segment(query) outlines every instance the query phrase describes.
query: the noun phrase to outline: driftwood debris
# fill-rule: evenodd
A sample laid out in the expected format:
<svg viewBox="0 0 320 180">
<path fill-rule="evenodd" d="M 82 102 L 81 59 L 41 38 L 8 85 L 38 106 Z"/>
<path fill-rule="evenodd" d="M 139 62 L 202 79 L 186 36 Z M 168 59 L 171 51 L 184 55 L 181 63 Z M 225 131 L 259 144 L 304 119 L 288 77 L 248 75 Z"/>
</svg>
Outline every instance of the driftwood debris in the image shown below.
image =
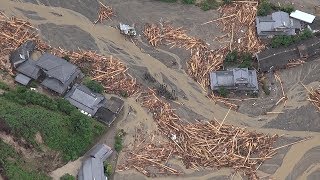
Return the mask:
<svg viewBox="0 0 320 180">
<path fill-rule="evenodd" d="M 312 88 L 308 89 L 304 84 L 302 84 L 308 92 L 308 96 L 307 100 L 311 102 L 317 109 L 320 113 L 320 86 L 317 88 L 316 89 Z"/>
<path fill-rule="evenodd" d="M 272 145 L 277 138 L 277 135 L 271 136 L 255 132 L 250 132 L 244 128 L 236 127 L 225 123 L 228 113 L 221 122 L 215 120 L 195 123 L 186 123 L 179 118 L 169 104 L 158 98 L 152 89 L 142 92 L 138 99 L 139 102 L 152 113 L 155 120 L 161 133 L 166 137 L 169 142 L 162 146 L 152 145 L 141 140 L 147 145 L 139 148 L 144 151 L 135 150 L 135 147 L 132 154 L 131 151 L 128 156 L 130 157 L 120 169 L 134 169 L 146 175 L 150 176 L 150 172 L 148 168 L 151 164 L 158 169 L 169 174 L 179 174 L 179 170 L 167 168 L 165 162 L 173 155 L 180 158 L 186 167 L 196 169 L 204 167 L 217 168 L 221 168 L 226 167 L 235 169 L 237 171 L 242 171 L 252 179 L 257 178 L 256 173 L 256 166 L 266 160 L 271 158 L 276 152 L 272 150 Z M 159 151 L 154 151 L 156 149 Z"/>
<path fill-rule="evenodd" d="M 76 51 L 70 51 L 64 50 L 60 48 L 54 48 L 38 40 L 37 46 L 38 50 L 43 52 L 48 51 L 57 56 L 62 57 L 69 57 L 71 62 L 78 66 L 83 71 L 89 75 L 92 79 L 97 81 L 101 83 L 105 88 L 105 92 L 117 94 L 123 96 L 130 96 L 136 93 L 139 88 L 135 78 L 134 78 L 129 74 L 127 73 L 128 67 L 118 59 L 111 56 L 104 56 L 92 51 L 86 51 L 82 50 Z"/>
<path fill-rule="evenodd" d="M 14 17 L 10 18 L 8 17 L 4 14 L 0 12 L 0 65 L 0 69 L 4 70 L 12 74 L 12 71 L 10 65 L 8 66 L 7 58 L 10 54 L 10 52 L 14 50 L 22 44 L 27 40 L 36 40 L 38 37 L 37 29 L 31 25 L 32 24 L 21 19 Z"/>
<path fill-rule="evenodd" d="M 111 17 L 115 15 L 114 14 L 112 7 L 104 5 L 104 4 L 99 1 L 99 5 L 100 5 L 98 13 L 98 18 L 95 22 L 94 20 L 94 24 L 101 23 L 103 23 L 103 21 L 108 19 L 111 20 Z"/>
</svg>

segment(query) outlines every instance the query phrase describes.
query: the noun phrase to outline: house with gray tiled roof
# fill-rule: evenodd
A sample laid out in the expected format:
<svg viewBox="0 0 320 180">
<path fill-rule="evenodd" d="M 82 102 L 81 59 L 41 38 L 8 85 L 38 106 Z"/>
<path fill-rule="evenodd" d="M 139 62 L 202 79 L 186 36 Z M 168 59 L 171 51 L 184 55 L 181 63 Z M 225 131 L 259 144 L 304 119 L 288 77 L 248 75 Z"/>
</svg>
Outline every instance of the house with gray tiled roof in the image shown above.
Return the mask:
<svg viewBox="0 0 320 180">
<path fill-rule="evenodd" d="M 83 162 L 81 167 L 78 173 L 78 180 L 106 180 L 108 179 L 104 173 L 104 162 L 107 158 L 111 156 L 112 152 L 113 152 L 110 147 L 104 144 L 97 144 L 89 153 L 89 154 Z"/>
<path fill-rule="evenodd" d="M 35 47 L 35 42 L 33 41 L 27 41 L 19 47 L 14 51 L 11 52 L 9 57 L 10 63 L 11 63 L 13 68 L 16 68 L 24 62 L 28 60 Z"/>
<path fill-rule="evenodd" d="M 233 68 L 235 69 L 224 71 L 214 71 L 210 73 L 210 82 L 211 90 L 218 90 L 221 88 L 230 89 L 228 90 L 247 91 L 251 91 L 256 92 L 259 90 L 258 86 L 257 75 L 255 70 L 248 70 L 248 68 Z"/>
<path fill-rule="evenodd" d="M 36 65 L 43 71 L 46 76 L 44 80 L 41 83 L 43 86 L 61 95 L 71 88 L 72 85 L 78 77 L 82 77 L 83 75 L 78 67 L 70 63 L 63 59 L 48 53 L 44 53 L 36 62 Z"/>
<path fill-rule="evenodd" d="M 279 11 L 266 16 L 260 16 L 256 17 L 256 27 L 258 36 L 262 38 L 271 38 L 276 35 L 296 35 L 296 32 L 301 30 L 302 27 L 300 21 L 296 19 L 290 17 L 288 13 L 280 11 Z"/>
<path fill-rule="evenodd" d="M 82 111 L 82 113 L 86 114 L 90 116 L 94 116 L 98 110 L 99 108 L 104 107 L 106 103 L 106 99 L 103 95 L 96 93 L 92 92 L 90 89 L 83 85 L 77 84 L 75 84 L 70 91 L 66 94 L 64 98 L 70 102 L 73 105 Z"/>
</svg>

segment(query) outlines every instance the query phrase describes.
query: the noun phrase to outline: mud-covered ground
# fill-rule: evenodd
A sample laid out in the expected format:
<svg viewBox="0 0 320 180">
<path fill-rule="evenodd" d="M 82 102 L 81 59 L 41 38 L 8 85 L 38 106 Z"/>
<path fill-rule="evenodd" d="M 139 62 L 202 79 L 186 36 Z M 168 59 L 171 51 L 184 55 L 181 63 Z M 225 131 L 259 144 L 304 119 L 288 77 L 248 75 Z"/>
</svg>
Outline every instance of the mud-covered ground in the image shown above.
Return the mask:
<svg viewBox="0 0 320 180">
<path fill-rule="evenodd" d="M 216 118 L 221 120 L 229 109 L 214 103 L 205 97 L 206 92 L 185 73 L 186 63 L 190 56 L 190 52 L 175 48 L 170 49 L 164 45 L 157 48 L 151 47 L 146 41 L 142 34 L 143 24 L 148 23 L 156 23 L 160 21 L 170 21 L 176 27 L 184 27 L 190 35 L 203 39 L 213 48 L 217 48 L 221 45 L 213 41 L 214 37 L 222 34 L 216 24 L 212 23 L 201 27 L 201 23 L 217 18 L 219 14 L 215 10 L 204 12 L 199 8 L 192 5 L 185 5 L 177 3 L 169 4 L 151 0 L 112 0 L 102 1 L 114 8 L 116 16 L 112 21 L 107 21 L 104 25 L 91 23 L 97 18 L 98 3 L 94 0 L 22 0 L 16 1 L 0 0 L 0 9 L 9 15 L 14 15 L 28 20 L 39 28 L 42 38 L 54 46 L 60 46 L 69 50 L 84 49 L 94 50 L 106 55 L 112 55 L 120 59 L 128 65 L 130 73 L 141 83 L 147 86 L 156 86 L 160 84 L 166 84 L 169 91 L 175 90 L 179 99 L 171 104 L 183 119 L 190 121 Z M 279 179 L 319 179 L 320 169 L 318 157 L 319 157 L 320 127 L 319 123 L 320 115 L 316 110 L 306 99 L 306 91 L 301 83 L 309 87 L 319 86 L 320 60 L 316 60 L 297 67 L 278 72 L 283 82 L 284 90 L 288 98 L 285 108 L 282 103 L 275 106 L 282 94 L 279 83 L 275 81 L 273 74 L 266 74 L 272 93 L 268 96 L 261 91 L 258 99 L 239 102 L 240 107 L 238 112 L 232 111 L 227 118 L 226 123 L 247 127 L 248 129 L 267 133 L 276 133 L 284 136 L 275 144 L 279 146 L 310 136 L 314 137 L 307 141 L 280 150 L 275 156 L 260 167 L 258 173 L 261 177 Z M 156 130 L 156 126 L 151 117 L 133 98 L 128 98 L 125 105 L 132 110 L 121 120 L 113 130 L 119 128 L 123 129 L 128 133 L 125 142 L 125 150 L 129 145 L 135 132 L 133 128 L 139 124 L 145 124 L 145 130 L 151 133 Z M 178 177 L 157 177 L 161 179 L 229 179 L 232 173 L 230 169 L 212 170 L 203 170 L 197 171 L 184 169 L 178 162 L 168 162 L 182 167 L 185 174 Z M 134 24 L 138 31 L 138 35 L 134 40 L 124 38 L 115 27 L 119 22 Z M 51 174 L 56 179 L 65 171 L 75 175 L 81 164 L 81 160 L 67 164 Z M 149 179 L 133 170 L 114 173 L 114 179 Z M 313 0 L 305 0 L 303 4 L 295 1 L 297 7 L 311 13 L 315 4 L 320 3 Z M 113 143 L 111 135 L 107 134 L 101 140 L 112 147 Z M 144 75 L 148 72 L 156 79 L 156 83 L 145 80 Z M 265 115 L 270 111 L 283 113 L 279 114 Z M 242 179 L 239 175 L 235 174 L 234 179 Z"/>
</svg>

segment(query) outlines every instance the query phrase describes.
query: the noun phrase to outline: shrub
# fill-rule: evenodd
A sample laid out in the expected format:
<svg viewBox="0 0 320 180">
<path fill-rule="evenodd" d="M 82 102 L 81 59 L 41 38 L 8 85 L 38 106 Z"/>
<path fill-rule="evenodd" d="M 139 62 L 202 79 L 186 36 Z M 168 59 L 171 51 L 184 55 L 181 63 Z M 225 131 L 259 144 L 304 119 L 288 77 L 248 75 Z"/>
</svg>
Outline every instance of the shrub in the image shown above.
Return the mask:
<svg viewBox="0 0 320 180">
<path fill-rule="evenodd" d="M 61 177 L 60 176 L 60 180 L 75 180 L 77 179 L 73 176 L 67 173 L 65 174 Z"/>
<path fill-rule="evenodd" d="M 102 93 L 104 89 L 104 87 L 98 82 L 93 80 L 87 79 L 84 80 L 84 85 L 86 86 L 91 90 L 96 93 Z"/>
<path fill-rule="evenodd" d="M 259 3 L 257 13 L 258 16 L 266 16 L 271 13 L 272 9 L 272 4 L 267 0 L 263 0 Z"/>
<path fill-rule="evenodd" d="M 287 47 L 288 46 L 300 41 L 308 39 L 312 37 L 313 37 L 313 33 L 308 29 L 303 29 L 305 30 L 301 31 L 299 35 L 293 36 L 285 36 L 287 35 L 277 36 L 273 37 L 271 41 L 271 47 L 273 48 L 277 48 L 283 46 Z"/>
<path fill-rule="evenodd" d="M 119 130 L 121 131 L 118 131 L 115 137 L 115 141 L 114 146 L 115 150 L 119 153 L 122 149 L 123 147 L 123 143 L 122 145 L 123 141 L 123 137 L 125 136 L 125 133 L 123 129 Z"/>
<path fill-rule="evenodd" d="M 220 3 L 215 0 L 204 0 L 199 4 L 201 8 L 201 9 L 205 11 L 218 8 L 220 5 Z"/>
<path fill-rule="evenodd" d="M 64 99 L 60 98 L 59 98 L 55 101 L 57 102 L 58 110 L 67 114 L 68 115 L 70 115 L 72 112 L 78 110 L 71 104 L 70 103 L 70 102 Z"/>
<path fill-rule="evenodd" d="M 120 96 L 125 98 L 129 97 L 128 92 L 124 90 L 121 90 L 120 92 Z"/>
<path fill-rule="evenodd" d="M 270 95 L 271 92 L 268 86 L 267 85 L 266 81 L 261 82 L 263 83 L 263 84 L 262 88 L 264 92 L 266 95 Z"/>
<path fill-rule="evenodd" d="M 0 81 L 0 89 L 8 91 L 6 90 L 10 90 L 10 87 L 6 84 L 5 83 Z"/>
<path fill-rule="evenodd" d="M 237 67 L 242 68 L 251 68 L 252 66 L 252 60 L 253 62 L 252 55 L 249 53 L 245 53 L 241 55 L 241 64 Z"/>
<path fill-rule="evenodd" d="M 104 165 L 104 172 L 107 177 L 110 177 L 113 173 L 113 168 L 111 164 L 106 162 Z"/>
<path fill-rule="evenodd" d="M 183 0 L 181 1 L 185 4 L 194 4 L 195 2 L 195 0 Z"/>
<path fill-rule="evenodd" d="M 229 52 L 226 56 L 224 61 L 224 65 L 226 66 L 231 65 L 233 65 L 237 63 L 238 56 L 238 52 L 234 50 L 234 51 Z"/>
<path fill-rule="evenodd" d="M 229 92 L 226 88 L 222 87 L 221 86 L 218 90 L 219 95 L 222 97 L 226 98 L 228 96 Z"/>
<path fill-rule="evenodd" d="M 232 3 L 233 0 L 223 0 L 224 5 L 225 4 L 229 4 Z"/>
</svg>

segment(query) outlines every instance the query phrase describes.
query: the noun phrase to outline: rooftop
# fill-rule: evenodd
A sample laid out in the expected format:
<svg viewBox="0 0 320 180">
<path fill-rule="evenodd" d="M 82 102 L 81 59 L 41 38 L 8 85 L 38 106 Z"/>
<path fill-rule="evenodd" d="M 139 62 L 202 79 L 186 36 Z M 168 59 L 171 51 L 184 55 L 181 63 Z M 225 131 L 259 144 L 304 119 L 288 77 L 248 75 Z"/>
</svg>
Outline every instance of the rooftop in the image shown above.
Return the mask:
<svg viewBox="0 0 320 180">
<path fill-rule="evenodd" d="M 90 89 L 83 85 L 77 84 L 75 84 L 69 92 L 65 95 L 65 99 L 69 101 L 72 105 L 76 106 L 77 108 L 82 110 L 88 113 L 93 116 L 94 115 L 95 115 L 99 108 L 103 107 L 105 105 L 106 101 L 105 97 L 103 95 L 96 93 L 92 92 Z"/>
</svg>

